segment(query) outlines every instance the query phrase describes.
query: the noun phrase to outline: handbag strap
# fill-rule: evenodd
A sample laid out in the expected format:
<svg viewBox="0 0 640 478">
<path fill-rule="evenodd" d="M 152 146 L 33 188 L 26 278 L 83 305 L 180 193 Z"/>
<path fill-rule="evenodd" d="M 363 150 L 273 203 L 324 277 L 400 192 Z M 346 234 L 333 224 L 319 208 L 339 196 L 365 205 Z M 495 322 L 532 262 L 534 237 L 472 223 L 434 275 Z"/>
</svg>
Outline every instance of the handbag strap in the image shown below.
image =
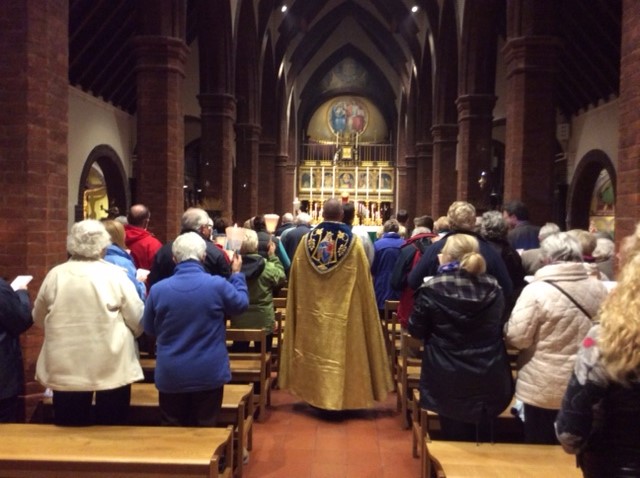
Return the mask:
<svg viewBox="0 0 640 478">
<path fill-rule="evenodd" d="M 590 314 L 569 294 L 561 287 L 556 283 L 552 281 L 546 280 L 543 281 L 551 285 L 561 292 L 564 295 L 571 300 L 572 303 L 577 306 L 579 310 L 590 319 L 592 319 L 591 314 Z"/>
</svg>

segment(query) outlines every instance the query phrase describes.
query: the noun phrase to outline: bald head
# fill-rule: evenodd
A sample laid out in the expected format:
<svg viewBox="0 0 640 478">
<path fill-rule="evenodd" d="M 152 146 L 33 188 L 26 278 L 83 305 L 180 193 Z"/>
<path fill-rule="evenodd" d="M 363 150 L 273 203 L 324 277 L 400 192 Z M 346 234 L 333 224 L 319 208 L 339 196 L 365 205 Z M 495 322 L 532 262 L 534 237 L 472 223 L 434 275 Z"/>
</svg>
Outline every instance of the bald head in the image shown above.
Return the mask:
<svg viewBox="0 0 640 478">
<path fill-rule="evenodd" d="M 145 205 L 141 204 L 136 204 L 131 206 L 127 218 L 128 224 L 134 226 L 145 228 L 147 227 L 150 216 L 149 209 Z"/>
<path fill-rule="evenodd" d="M 342 204 L 340 200 L 336 198 L 331 198 L 324 202 L 323 209 L 323 216 L 324 220 L 331 221 L 342 221 Z"/>
</svg>

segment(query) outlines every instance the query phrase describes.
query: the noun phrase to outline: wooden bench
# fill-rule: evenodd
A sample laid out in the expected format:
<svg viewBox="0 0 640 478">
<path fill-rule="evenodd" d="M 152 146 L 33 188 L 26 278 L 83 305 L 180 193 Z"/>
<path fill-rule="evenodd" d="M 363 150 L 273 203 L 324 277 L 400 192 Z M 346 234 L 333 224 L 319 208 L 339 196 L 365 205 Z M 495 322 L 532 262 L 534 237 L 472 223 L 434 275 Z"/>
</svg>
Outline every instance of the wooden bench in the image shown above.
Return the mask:
<svg viewBox="0 0 640 478">
<path fill-rule="evenodd" d="M 413 337 L 404 330 L 401 334 L 401 345 L 400 354 L 398 357 L 397 384 L 397 405 L 398 409 L 401 413 L 401 421 L 404 427 L 408 429 L 412 426 L 412 422 L 410 413 L 413 407 L 413 390 L 418 388 L 420 379 L 421 369 L 421 354 L 422 340 Z M 417 353 L 418 357 L 411 356 Z"/>
<path fill-rule="evenodd" d="M 253 417 L 254 409 L 252 384 L 226 384 L 224 388 L 223 401 L 218 423 L 221 427 L 232 426 L 236 455 L 233 460 L 235 464 L 234 475 L 240 478 L 243 472 L 243 449 L 252 450 Z M 132 383 L 129 417 L 129 424 L 137 426 L 161 426 L 161 420 L 159 406 L 159 393 L 154 384 L 144 383 Z M 37 411 L 37 420 L 44 423 L 53 423 L 53 409 L 51 397 L 44 397 L 41 402 Z"/>
<path fill-rule="evenodd" d="M 42 424 L 0 424 L 0 476 L 9 478 L 81 476 L 85 478 L 101 478 L 124 477 L 130 478 L 163 477 L 187 477 L 228 478 L 232 476 L 233 464 L 233 443 L 231 429 L 215 428 L 144 427 L 125 426 L 61 427 Z"/>
<path fill-rule="evenodd" d="M 422 478 L 429 478 L 433 476 L 439 478 L 459 478 L 463 477 L 490 478 L 502 477 L 507 478 L 537 478 L 544 477 L 581 478 L 582 474 L 576 463 L 575 456 L 566 454 L 559 445 L 538 445 L 498 443 L 494 444 L 486 443 L 479 444 L 468 442 L 429 441 L 428 437 L 423 440 Z"/>
<path fill-rule="evenodd" d="M 256 394 L 254 388 L 254 404 L 256 405 L 257 419 L 264 420 L 266 406 L 270 404 L 272 375 L 271 374 L 271 354 L 266 351 L 266 335 L 264 330 L 260 329 L 237 329 L 229 328 L 226 332 L 226 337 L 228 341 L 232 341 L 261 342 L 261 347 L 260 352 L 256 353 L 249 352 L 245 353 L 229 353 L 230 365 L 233 383 L 258 383 L 260 386 L 260 392 Z"/>
</svg>

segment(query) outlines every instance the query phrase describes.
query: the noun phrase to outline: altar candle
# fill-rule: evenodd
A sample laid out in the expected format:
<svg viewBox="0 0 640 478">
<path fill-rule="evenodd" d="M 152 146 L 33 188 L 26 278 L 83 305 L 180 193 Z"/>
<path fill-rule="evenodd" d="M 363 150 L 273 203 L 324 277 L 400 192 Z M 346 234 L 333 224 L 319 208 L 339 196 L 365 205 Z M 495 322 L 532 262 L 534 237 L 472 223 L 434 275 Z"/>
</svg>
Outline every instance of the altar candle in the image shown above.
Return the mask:
<svg viewBox="0 0 640 478">
<path fill-rule="evenodd" d="M 382 171 L 380 167 L 379 170 L 378 189 L 378 202 L 382 201 L 381 200 L 381 196 L 382 180 Z"/>
<path fill-rule="evenodd" d="M 321 171 L 322 178 L 321 183 L 321 203 L 324 203 L 324 198 L 325 178 L 325 170 L 324 166 L 322 166 Z"/>
<path fill-rule="evenodd" d="M 313 172 L 313 167 L 311 167 L 310 172 L 310 186 L 309 201 L 312 208 L 313 202 L 313 177 L 314 179 Z"/>
<path fill-rule="evenodd" d="M 359 181 L 358 170 L 358 166 L 356 166 L 355 169 L 355 199 L 354 199 L 356 206 L 358 203 L 358 185 Z"/>
<path fill-rule="evenodd" d="M 336 168 L 337 167 L 333 166 L 332 183 L 332 196 L 335 197 L 335 193 L 336 177 Z"/>
<path fill-rule="evenodd" d="M 339 132 L 336 132 L 336 149 L 339 145 Z"/>
<path fill-rule="evenodd" d="M 368 204 L 369 200 L 369 167 L 367 167 L 366 170 L 366 201 Z"/>
</svg>

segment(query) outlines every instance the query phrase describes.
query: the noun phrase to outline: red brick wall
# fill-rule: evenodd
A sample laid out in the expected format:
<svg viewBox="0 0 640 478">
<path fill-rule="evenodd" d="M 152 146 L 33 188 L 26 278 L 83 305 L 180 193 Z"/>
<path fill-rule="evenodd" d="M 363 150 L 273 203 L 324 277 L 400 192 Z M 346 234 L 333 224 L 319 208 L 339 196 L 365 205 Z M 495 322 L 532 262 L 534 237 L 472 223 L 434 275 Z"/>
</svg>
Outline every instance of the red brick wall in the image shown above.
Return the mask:
<svg viewBox="0 0 640 478">
<path fill-rule="evenodd" d="M 51 267 L 65 260 L 68 211 L 67 161 L 68 101 L 68 0 L 26 0 L 18 2 L 0 2 L 0 105 L 0 202 L 0 275 L 10 280 L 17 274 L 30 274 L 35 277 L 29 290 L 33 300 L 43 278 Z M 22 338 L 25 361 L 26 393 L 38 392 L 40 388 L 34 381 L 34 367 L 42 342 L 41 330 L 32 328 Z"/>
<path fill-rule="evenodd" d="M 635 0 L 624 0 L 623 5 L 622 26 L 621 61 L 619 114 L 619 150 L 617 176 L 616 219 L 615 227 L 617 243 L 625 236 L 633 232 L 635 224 L 640 218 L 640 86 L 640 3 Z"/>
</svg>

